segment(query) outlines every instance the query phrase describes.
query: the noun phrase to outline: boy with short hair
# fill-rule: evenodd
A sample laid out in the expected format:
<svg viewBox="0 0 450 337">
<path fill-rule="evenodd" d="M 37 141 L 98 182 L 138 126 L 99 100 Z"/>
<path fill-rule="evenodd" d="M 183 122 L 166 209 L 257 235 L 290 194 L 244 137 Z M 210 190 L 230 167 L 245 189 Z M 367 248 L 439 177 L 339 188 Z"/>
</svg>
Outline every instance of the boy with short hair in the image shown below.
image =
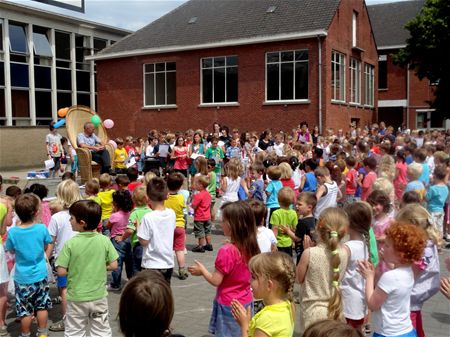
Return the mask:
<svg viewBox="0 0 450 337">
<path fill-rule="evenodd" d="M 142 185 L 142 184 L 139 180 L 138 182 L 139 173 L 137 169 L 137 168 L 132 166 L 127 169 L 126 174 L 130 182 L 128 185 L 128 190 L 132 193 L 136 187 Z"/>
<path fill-rule="evenodd" d="M 166 281 L 170 284 L 170 280 L 173 272 L 174 263 L 173 258 L 173 249 L 174 233 L 176 225 L 176 216 L 174 210 L 164 207 L 164 202 L 168 197 L 168 190 L 166 182 L 162 178 L 156 177 L 151 179 L 147 186 L 147 194 L 152 212 L 145 214 L 142 219 L 141 223 L 137 230 L 138 240 L 143 247 L 142 266 L 143 269 L 150 269 L 158 271 L 163 275 Z"/>
<path fill-rule="evenodd" d="M 433 175 L 433 185 L 430 186 L 426 195 L 426 198 L 428 202 L 428 211 L 430 212 L 434 227 L 438 230 L 440 234 L 440 238 L 447 238 L 446 227 L 444 224 L 444 206 L 448 196 L 449 190 L 445 182 L 447 174 L 447 167 L 443 165 L 439 165 L 435 167 Z"/>
<path fill-rule="evenodd" d="M 184 252 L 185 248 L 185 228 L 184 209 L 186 206 L 184 196 L 178 193 L 182 186 L 185 179 L 184 175 L 178 172 L 174 172 L 167 177 L 167 184 L 169 191 L 168 199 L 164 202 L 164 206 L 174 211 L 176 216 L 176 226 L 174 234 L 174 240 L 173 249 L 175 253 L 179 269 L 178 276 L 179 280 L 185 280 L 189 275 L 186 269 L 185 262 L 185 256 Z"/>
<path fill-rule="evenodd" d="M 318 187 L 316 193 L 317 203 L 314 212 L 314 217 L 318 220 L 322 211 L 329 207 L 337 207 L 337 200 L 341 198 L 341 193 L 338 187 L 336 182 L 331 179 L 330 171 L 325 167 L 319 167 L 314 171 L 318 183 Z"/>
<path fill-rule="evenodd" d="M 16 313 L 17 317 L 21 318 L 21 337 L 29 337 L 32 318 L 35 315 L 37 319 L 38 327 L 37 337 L 47 337 L 48 333 L 47 328 L 47 324 L 48 314 L 47 309 L 51 308 L 51 301 L 49 295 L 49 286 L 46 279 L 48 275 L 45 256 L 44 252 L 46 248 L 52 241 L 47 229 L 44 224 L 39 224 L 34 222 L 39 211 L 40 201 L 38 197 L 30 193 L 19 196 L 15 202 L 15 211 L 21 222 L 9 230 L 5 248 L 6 250 L 16 254 L 16 265 L 14 277 L 16 305 Z"/>
<path fill-rule="evenodd" d="M 95 230 L 101 218 L 101 208 L 94 200 L 80 200 L 71 205 L 69 209 L 71 226 L 78 234 L 66 242 L 56 261 L 58 276 L 62 277 L 67 276 L 68 280 L 67 287 L 67 311 L 65 321 L 65 337 L 71 337 L 84 336 L 87 332 L 87 327 L 90 326 L 90 333 L 97 336 L 108 337 L 112 336 L 111 330 L 108 319 L 108 309 L 106 283 L 107 277 L 107 272 L 117 269 L 118 253 L 109 239 Z"/>
<path fill-rule="evenodd" d="M 251 166 L 250 173 L 250 177 L 251 181 L 249 182 L 250 184 L 248 192 L 249 192 L 249 197 L 253 199 L 258 200 L 263 202 L 265 194 L 264 193 L 264 182 L 262 178 L 262 177 L 264 173 L 264 167 L 261 165 L 256 165 L 258 164 Z"/>
<path fill-rule="evenodd" d="M 421 202 L 423 201 L 425 197 L 426 191 L 425 187 L 422 181 L 418 180 L 422 173 L 423 167 L 420 163 L 413 162 L 412 164 L 408 165 L 407 170 L 407 177 L 409 182 L 407 184 L 405 189 L 405 193 L 410 191 L 414 191 L 420 196 Z"/>
<path fill-rule="evenodd" d="M 212 225 L 210 220 L 211 218 L 211 197 L 209 193 L 206 189 L 209 183 L 207 177 L 199 176 L 195 179 L 194 187 L 199 193 L 194 194 L 191 207 L 194 209 L 194 232 L 195 236 L 198 240 L 198 245 L 191 250 L 194 252 L 204 253 L 206 251 L 213 251 L 213 247 L 211 243 L 211 229 Z"/>
</svg>

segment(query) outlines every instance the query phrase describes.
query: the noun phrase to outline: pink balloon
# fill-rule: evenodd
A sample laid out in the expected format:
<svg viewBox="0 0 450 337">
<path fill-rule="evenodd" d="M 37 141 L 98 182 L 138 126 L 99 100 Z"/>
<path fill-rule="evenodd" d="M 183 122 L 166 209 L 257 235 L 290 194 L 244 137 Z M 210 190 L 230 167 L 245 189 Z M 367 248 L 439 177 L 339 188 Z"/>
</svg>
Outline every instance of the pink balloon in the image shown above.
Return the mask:
<svg viewBox="0 0 450 337">
<path fill-rule="evenodd" d="M 103 124 L 106 129 L 110 129 L 114 127 L 114 123 L 113 120 L 109 119 L 107 119 L 103 121 Z"/>
<path fill-rule="evenodd" d="M 115 141 L 113 140 L 109 140 L 109 142 L 108 143 L 114 147 L 115 150 L 117 147 L 117 145 Z"/>
</svg>

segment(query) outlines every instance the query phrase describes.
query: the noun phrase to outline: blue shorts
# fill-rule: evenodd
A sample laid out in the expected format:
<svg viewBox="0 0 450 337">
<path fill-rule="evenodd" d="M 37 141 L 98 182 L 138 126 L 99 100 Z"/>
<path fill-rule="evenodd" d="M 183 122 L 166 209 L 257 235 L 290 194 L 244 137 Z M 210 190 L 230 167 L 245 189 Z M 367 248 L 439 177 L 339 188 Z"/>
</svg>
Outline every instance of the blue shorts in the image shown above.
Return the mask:
<svg viewBox="0 0 450 337">
<path fill-rule="evenodd" d="M 58 276 L 57 279 L 57 287 L 59 288 L 63 288 L 67 287 L 67 276 L 63 276 L 63 277 Z"/>
<path fill-rule="evenodd" d="M 16 309 L 16 313 L 17 317 L 29 316 L 33 315 L 35 311 L 51 309 L 52 305 L 49 294 L 49 286 L 46 279 L 35 283 L 29 284 L 20 284 L 14 281 L 15 289 Z"/>
<path fill-rule="evenodd" d="M 411 330 L 410 332 L 403 334 L 395 336 L 396 337 L 417 337 L 417 334 L 415 329 Z M 386 337 L 386 336 L 379 334 L 375 332 L 374 331 L 373 337 Z"/>
</svg>

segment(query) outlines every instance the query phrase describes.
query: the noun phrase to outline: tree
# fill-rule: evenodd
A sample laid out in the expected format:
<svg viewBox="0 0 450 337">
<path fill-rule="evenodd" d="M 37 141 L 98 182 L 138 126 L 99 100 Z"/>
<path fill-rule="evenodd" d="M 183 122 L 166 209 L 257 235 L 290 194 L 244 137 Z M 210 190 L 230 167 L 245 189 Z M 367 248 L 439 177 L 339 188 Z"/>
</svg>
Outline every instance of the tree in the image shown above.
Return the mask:
<svg viewBox="0 0 450 337">
<path fill-rule="evenodd" d="M 450 16 L 450 0 L 427 0 L 422 9 L 416 17 L 406 24 L 405 28 L 410 31 L 410 38 L 407 39 L 407 46 L 399 51 L 394 58 L 394 62 L 403 66 L 409 65 L 410 69 L 414 69 L 419 79 L 428 78 L 431 83 L 437 83 L 434 100 L 430 104 L 434 108 L 441 121 L 446 118 L 450 118 Z"/>
</svg>

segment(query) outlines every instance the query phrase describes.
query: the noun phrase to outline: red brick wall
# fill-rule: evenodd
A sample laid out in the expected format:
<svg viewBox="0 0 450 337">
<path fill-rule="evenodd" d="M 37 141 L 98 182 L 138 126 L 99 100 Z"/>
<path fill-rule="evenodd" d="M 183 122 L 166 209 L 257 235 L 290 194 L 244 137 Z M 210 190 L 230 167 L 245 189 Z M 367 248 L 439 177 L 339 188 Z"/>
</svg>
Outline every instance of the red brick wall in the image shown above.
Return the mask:
<svg viewBox="0 0 450 337">
<path fill-rule="evenodd" d="M 379 100 L 398 100 L 407 99 L 407 89 L 406 69 L 396 65 L 393 62 L 392 51 L 380 51 L 379 54 L 382 55 L 387 55 L 387 88 L 378 91 L 378 96 Z"/>
</svg>

